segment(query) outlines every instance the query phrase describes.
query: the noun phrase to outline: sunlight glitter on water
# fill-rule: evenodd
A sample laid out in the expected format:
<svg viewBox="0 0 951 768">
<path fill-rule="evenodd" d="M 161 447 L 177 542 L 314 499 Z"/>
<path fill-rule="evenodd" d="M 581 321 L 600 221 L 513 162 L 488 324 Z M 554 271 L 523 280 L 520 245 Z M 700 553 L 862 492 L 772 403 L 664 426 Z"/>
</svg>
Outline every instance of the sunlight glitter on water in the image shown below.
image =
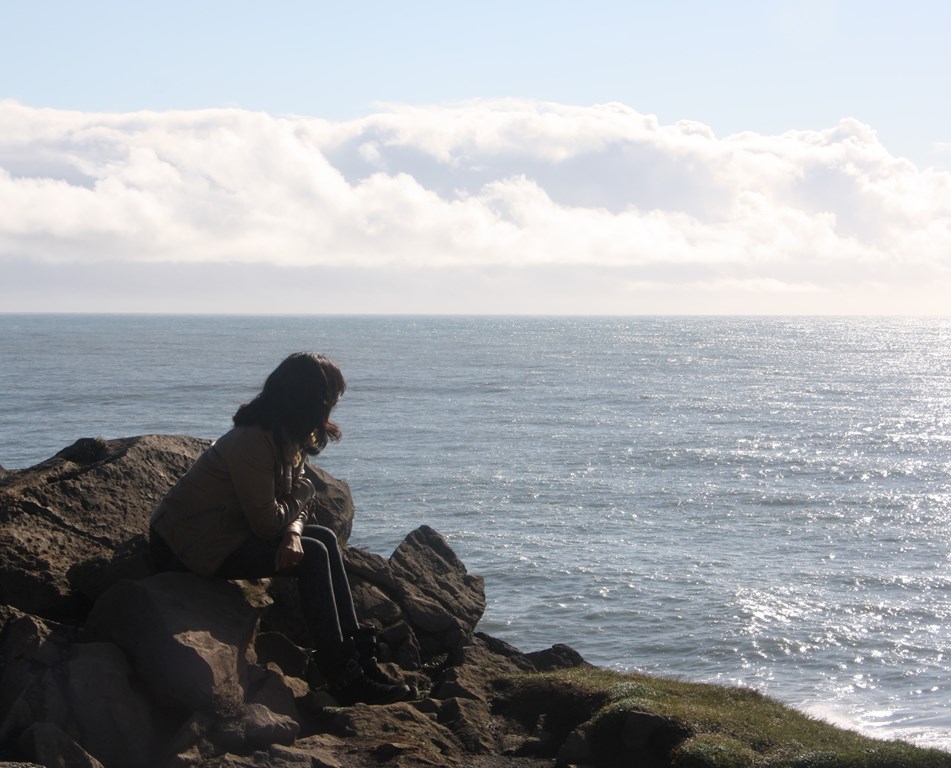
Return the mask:
<svg viewBox="0 0 951 768">
<path fill-rule="evenodd" d="M 346 437 L 320 457 L 319 464 L 350 484 L 358 512 L 351 543 L 387 555 L 419 524 L 429 524 L 445 535 L 471 572 L 485 577 L 488 606 L 481 628 L 530 651 L 567 641 L 591 661 L 605 666 L 754 686 L 794 705 L 824 707 L 880 735 L 912 734 L 921 743 L 948 738 L 951 670 L 945 642 L 951 614 L 951 326 L 949 320 L 803 318 L 16 318 L 0 317 L 0 463 L 12 468 L 42 460 L 80 436 L 119 437 L 151 431 L 217 436 L 283 353 L 318 346 L 341 362 L 351 386 L 337 413 Z"/>
</svg>

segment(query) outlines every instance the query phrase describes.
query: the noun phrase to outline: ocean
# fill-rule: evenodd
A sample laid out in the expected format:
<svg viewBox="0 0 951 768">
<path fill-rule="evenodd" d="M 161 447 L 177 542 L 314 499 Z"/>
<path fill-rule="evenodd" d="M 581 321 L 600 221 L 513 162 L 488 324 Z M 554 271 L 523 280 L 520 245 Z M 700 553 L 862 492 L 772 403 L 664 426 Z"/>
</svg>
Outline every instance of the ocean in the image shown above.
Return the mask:
<svg viewBox="0 0 951 768">
<path fill-rule="evenodd" d="M 316 350 L 336 358 L 350 386 L 335 415 L 345 435 L 315 462 L 351 485 L 357 512 L 351 544 L 388 556 L 408 532 L 425 523 L 443 534 L 471 572 L 485 577 L 488 607 L 480 628 L 529 652 L 564 641 L 596 665 L 693 680 L 751 686 L 805 711 L 870 735 L 951 749 L 951 318 L 138 316 L 0 315 L 0 464 L 8 469 L 33 465 L 81 437 L 177 433 L 213 438 L 227 430 L 235 408 L 255 395 L 269 372 L 289 351 Z"/>
</svg>

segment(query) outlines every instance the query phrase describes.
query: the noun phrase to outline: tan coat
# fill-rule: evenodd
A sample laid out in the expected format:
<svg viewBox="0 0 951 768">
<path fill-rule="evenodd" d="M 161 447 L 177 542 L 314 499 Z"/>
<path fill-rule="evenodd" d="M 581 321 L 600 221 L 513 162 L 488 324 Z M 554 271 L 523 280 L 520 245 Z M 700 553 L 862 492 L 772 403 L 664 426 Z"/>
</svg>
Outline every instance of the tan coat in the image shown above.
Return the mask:
<svg viewBox="0 0 951 768">
<path fill-rule="evenodd" d="M 299 529 L 303 524 L 307 512 L 291 494 L 294 478 L 300 474 L 301 466 L 293 467 L 285 462 L 270 432 L 258 427 L 235 427 L 208 448 L 163 499 L 151 517 L 151 524 L 175 554 L 190 570 L 203 575 L 212 575 L 226 558 L 251 536 L 267 539 L 274 538 L 291 525 Z"/>
</svg>

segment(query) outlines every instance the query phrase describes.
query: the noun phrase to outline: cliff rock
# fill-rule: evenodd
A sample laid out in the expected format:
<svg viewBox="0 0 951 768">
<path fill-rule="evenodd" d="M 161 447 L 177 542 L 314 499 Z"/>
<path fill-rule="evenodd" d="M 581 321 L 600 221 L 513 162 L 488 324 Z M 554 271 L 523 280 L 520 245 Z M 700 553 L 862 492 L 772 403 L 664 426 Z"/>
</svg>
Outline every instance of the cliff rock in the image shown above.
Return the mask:
<svg viewBox="0 0 951 768">
<path fill-rule="evenodd" d="M 458 766 L 537 765 L 535 758 L 510 756 L 535 737 L 523 722 L 523 702 L 516 718 L 501 713 L 506 707 L 498 681 L 509 674 L 585 663 L 567 647 L 556 647 L 533 657 L 475 630 L 485 608 L 484 581 L 468 572 L 443 536 L 425 524 L 408 534 L 390 557 L 345 547 L 354 523 L 354 504 L 346 484 L 315 468 L 307 469 L 318 491 L 313 518 L 335 531 L 342 546 L 361 623 L 376 627 L 381 638 L 380 663 L 421 690 L 418 700 L 391 705 L 339 707 L 312 670 L 293 579 L 277 578 L 255 582 L 229 582 L 183 573 L 151 573 L 146 544 L 149 515 L 163 495 L 209 443 L 189 437 L 152 435 L 118 440 L 83 439 L 36 467 L 0 474 L 0 760 L 111 768 L 184 768 L 191 766 Z"/>
</svg>

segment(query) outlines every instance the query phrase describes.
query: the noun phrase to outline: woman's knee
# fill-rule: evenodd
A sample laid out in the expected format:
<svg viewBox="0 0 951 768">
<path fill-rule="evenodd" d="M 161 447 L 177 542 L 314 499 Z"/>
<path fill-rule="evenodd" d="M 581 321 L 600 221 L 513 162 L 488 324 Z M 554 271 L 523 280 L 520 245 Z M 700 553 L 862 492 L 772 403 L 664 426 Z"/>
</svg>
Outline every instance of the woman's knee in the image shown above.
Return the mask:
<svg viewBox="0 0 951 768">
<path fill-rule="evenodd" d="M 306 525 L 303 531 L 303 537 L 310 538 L 319 541 L 328 549 L 338 547 L 337 537 L 334 531 L 328 527 L 317 525 Z"/>
<path fill-rule="evenodd" d="M 301 544 L 304 551 L 304 558 L 323 561 L 327 561 L 329 558 L 328 548 L 323 542 L 305 534 L 301 539 Z"/>
</svg>

